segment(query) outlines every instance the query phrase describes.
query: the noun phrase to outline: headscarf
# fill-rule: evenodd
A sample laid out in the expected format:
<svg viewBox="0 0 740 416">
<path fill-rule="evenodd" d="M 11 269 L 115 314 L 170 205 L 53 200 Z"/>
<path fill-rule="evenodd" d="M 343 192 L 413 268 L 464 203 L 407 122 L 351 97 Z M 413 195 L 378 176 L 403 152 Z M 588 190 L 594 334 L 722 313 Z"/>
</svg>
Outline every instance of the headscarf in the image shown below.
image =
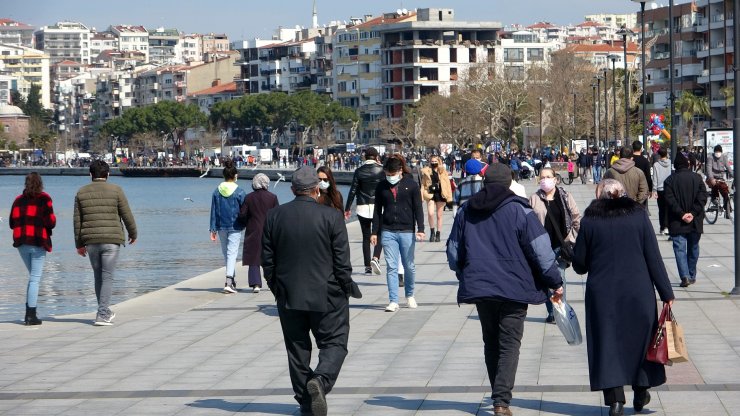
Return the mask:
<svg viewBox="0 0 740 416">
<path fill-rule="evenodd" d="M 269 189 L 269 185 L 270 181 L 269 177 L 266 174 L 262 173 L 257 173 L 252 180 L 252 186 L 253 190 L 265 189 L 265 190 Z"/>
</svg>

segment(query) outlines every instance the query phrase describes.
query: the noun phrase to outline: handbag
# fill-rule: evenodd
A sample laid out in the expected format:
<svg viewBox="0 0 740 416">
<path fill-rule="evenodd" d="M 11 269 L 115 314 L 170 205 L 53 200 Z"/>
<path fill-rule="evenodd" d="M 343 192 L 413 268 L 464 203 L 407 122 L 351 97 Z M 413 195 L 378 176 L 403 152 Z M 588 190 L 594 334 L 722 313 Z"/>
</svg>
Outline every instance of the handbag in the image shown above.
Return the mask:
<svg viewBox="0 0 740 416">
<path fill-rule="evenodd" d="M 563 299 L 558 302 L 553 302 L 553 313 L 555 320 L 557 326 L 565 338 L 568 344 L 574 346 L 582 344 L 582 335 L 578 319 L 574 309 L 567 303 Z"/>
<path fill-rule="evenodd" d="M 666 321 L 671 309 L 669 305 L 665 304 L 658 320 L 658 326 L 650 342 L 646 355 L 646 360 L 669 366 L 671 363 L 668 356 L 668 341 L 666 335 Z"/>
<path fill-rule="evenodd" d="M 673 363 L 685 362 L 689 361 L 688 353 L 684 339 L 684 334 L 682 326 L 677 322 L 671 308 L 666 327 L 666 336 L 668 343 L 668 359 Z"/>
<path fill-rule="evenodd" d="M 558 260 L 567 263 L 568 267 L 572 261 L 574 254 L 574 243 L 570 241 L 565 241 L 563 236 L 559 227 L 554 227 L 556 235 L 561 245 L 560 247 L 560 251 L 558 256 Z M 557 223 L 552 213 L 547 209 L 547 215 L 554 226 Z"/>
</svg>

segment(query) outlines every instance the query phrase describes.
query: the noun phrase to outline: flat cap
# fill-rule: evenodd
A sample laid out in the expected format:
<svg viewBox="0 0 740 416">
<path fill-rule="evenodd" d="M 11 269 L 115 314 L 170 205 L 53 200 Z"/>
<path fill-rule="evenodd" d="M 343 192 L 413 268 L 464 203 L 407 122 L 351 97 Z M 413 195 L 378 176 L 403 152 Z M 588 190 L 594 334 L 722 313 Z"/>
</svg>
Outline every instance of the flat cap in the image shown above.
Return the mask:
<svg viewBox="0 0 740 416">
<path fill-rule="evenodd" d="M 319 182 L 318 176 L 316 172 L 312 167 L 306 166 L 302 166 L 293 173 L 291 180 L 293 188 L 297 190 L 306 190 L 311 189 L 317 186 Z"/>
</svg>

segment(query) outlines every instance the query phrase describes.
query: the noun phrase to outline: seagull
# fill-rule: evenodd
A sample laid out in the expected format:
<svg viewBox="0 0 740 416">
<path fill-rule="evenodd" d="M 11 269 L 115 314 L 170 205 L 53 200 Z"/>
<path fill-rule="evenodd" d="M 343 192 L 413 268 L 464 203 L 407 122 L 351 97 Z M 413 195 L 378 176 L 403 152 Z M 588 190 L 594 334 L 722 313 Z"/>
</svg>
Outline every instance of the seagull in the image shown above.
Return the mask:
<svg viewBox="0 0 740 416">
<path fill-rule="evenodd" d="M 257 169 L 259 165 L 255 163 L 250 169 L 251 170 L 255 170 Z"/>
<path fill-rule="evenodd" d="M 273 186 L 273 189 L 275 189 L 275 188 L 280 181 L 286 181 L 286 180 L 283 174 L 279 172 L 276 174 L 278 175 L 278 179 Z"/>
<path fill-rule="evenodd" d="M 3 217 L 0 217 L 0 222 L 4 222 L 4 221 Z"/>
<path fill-rule="evenodd" d="M 190 197 L 186 197 L 184 198 L 183 199 L 183 200 L 188 201 L 190 201 L 192 203 L 194 202 L 192 198 Z"/>
</svg>

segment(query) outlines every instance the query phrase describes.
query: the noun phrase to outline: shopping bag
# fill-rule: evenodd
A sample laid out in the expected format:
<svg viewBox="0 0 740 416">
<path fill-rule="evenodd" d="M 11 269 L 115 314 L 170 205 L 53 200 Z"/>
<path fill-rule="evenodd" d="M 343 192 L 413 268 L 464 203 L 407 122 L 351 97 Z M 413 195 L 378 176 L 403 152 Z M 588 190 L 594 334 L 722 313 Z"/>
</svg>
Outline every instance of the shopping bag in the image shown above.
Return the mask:
<svg viewBox="0 0 740 416">
<path fill-rule="evenodd" d="M 553 313 L 557 326 L 565 338 L 569 345 L 580 345 L 582 342 L 582 334 L 577 316 L 573 308 L 563 300 L 557 302 L 553 302 Z"/>
<path fill-rule="evenodd" d="M 665 304 L 658 320 L 658 326 L 650 342 L 646 355 L 646 360 L 665 365 L 672 365 L 668 357 L 668 343 L 666 335 L 666 323 L 667 317 L 670 312 L 670 305 Z"/>
<path fill-rule="evenodd" d="M 673 363 L 680 363 L 689 361 L 688 353 L 684 339 L 684 334 L 683 329 L 679 323 L 676 320 L 671 309 L 666 325 L 666 336 L 668 343 L 668 359 Z"/>
</svg>

